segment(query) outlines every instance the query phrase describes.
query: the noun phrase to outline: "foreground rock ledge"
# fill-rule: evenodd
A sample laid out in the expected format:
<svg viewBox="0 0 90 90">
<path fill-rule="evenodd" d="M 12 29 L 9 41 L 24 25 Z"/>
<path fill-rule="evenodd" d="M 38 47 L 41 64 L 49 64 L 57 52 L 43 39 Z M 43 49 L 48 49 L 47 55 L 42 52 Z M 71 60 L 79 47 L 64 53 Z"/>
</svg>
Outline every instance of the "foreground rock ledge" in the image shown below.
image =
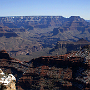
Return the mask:
<svg viewBox="0 0 90 90">
<path fill-rule="evenodd" d="M 5 74 L 0 68 L 0 90 L 16 90 L 16 86 L 15 85 L 16 79 L 12 74 L 6 75 Z"/>
</svg>

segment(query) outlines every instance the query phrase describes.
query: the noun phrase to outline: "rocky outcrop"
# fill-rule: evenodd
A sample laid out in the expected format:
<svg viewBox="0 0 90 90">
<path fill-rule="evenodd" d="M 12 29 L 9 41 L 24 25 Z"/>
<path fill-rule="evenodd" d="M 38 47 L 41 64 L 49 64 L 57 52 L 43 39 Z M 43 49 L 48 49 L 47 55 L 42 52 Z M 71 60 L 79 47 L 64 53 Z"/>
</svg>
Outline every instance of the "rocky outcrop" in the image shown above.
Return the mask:
<svg viewBox="0 0 90 90">
<path fill-rule="evenodd" d="M 18 89 L 22 89 L 21 88 L 25 90 L 27 87 L 27 90 L 33 89 L 38 90 L 38 89 L 41 90 L 48 90 L 46 89 L 51 90 L 49 89 L 56 90 L 60 89 L 65 90 L 89 90 L 90 88 L 90 82 L 89 77 L 90 79 L 89 71 L 90 73 L 89 67 L 90 69 L 90 62 L 89 64 L 90 58 L 89 52 L 90 50 L 90 46 L 87 46 L 83 48 L 77 52 L 73 52 L 68 54 L 55 56 L 44 56 L 34 59 L 29 62 L 25 62 L 31 65 L 29 68 L 29 70 L 25 73 L 23 75 L 19 80 L 17 84 Z M 24 84 L 25 86 L 22 85 Z"/>
<path fill-rule="evenodd" d="M 8 74 L 10 71 L 15 76 L 17 80 L 16 79 L 16 84 L 17 90 L 44 90 L 42 89 L 47 90 L 48 88 L 48 90 L 52 89 L 53 90 L 60 90 L 58 89 L 67 90 L 85 90 L 90 89 L 90 79 L 89 81 L 90 75 L 89 76 L 90 69 L 90 45 L 86 45 L 88 46 L 85 46 L 81 49 L 78 51 L 74 51 L 70 53 L 64 55 L 50 56 L 44 56 L 34 59 L 33 59 L 30 61 L 21 62 L 20 60 L 17 60 L 13 58 L 9 59 L 5 57 L 5 58 L 2 59 L 1 57 L 0 62 L 0 67 L 5 73 L 7 70 Z M 8 53 L 5 50 L 1 53 Z"/>
<path fill-rule="evenodd" d="M 15 87 L 16 82 L 16 78 L 11 74 L 7 75 L 6 76 L 0 68 L 0 90 L 16 90 L 16 85 Z"/>
<path fill-rule="evenodd" d="M 14 58 L 11 58 L 8 53 L 4 50 L 3 49 L 0 53 L 0 67 L 4 72 L 8 74 L 11 73 L 16 77 L 16 81 L 18 81 L 18 80 L 27 69 L 28 65 L 25 64 L 21 61 Z"/>
<path fill-rule="evenodd" d="M 5 51 L 7 50 L 1 50 L 0 53 L 0 59 L 5 59 L 10 60 L 11 58 L 7 52 Z"/>
</svg>

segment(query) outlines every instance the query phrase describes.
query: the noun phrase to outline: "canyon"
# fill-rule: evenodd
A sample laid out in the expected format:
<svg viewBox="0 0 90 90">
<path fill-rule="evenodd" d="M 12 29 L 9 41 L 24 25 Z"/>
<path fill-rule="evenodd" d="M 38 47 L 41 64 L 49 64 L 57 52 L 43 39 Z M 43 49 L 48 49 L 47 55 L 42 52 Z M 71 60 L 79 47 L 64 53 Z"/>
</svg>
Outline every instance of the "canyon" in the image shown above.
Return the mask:
<svg viewBox="0 0 90 90">
<path fill-rule="evenodd" d="M 31 59 L 38 57 L 35 55 L 40 54 L 37 56 L 41 56 L 46 55 L 46 56 L 55 55 L 55 53 L 59 53 L 53 50 L 54 53 L 50 53 L 50 49 L 51 51 L 59 41 L 62 42 L 62 41 L 68 44 L 69 48 L 70 47 L 68 43 L 66 42 L 72 42 L 74 46 L 74 42 L 76 42 L 82 38 L 88 41 L 89 43 L 90 39 L 90 34 L 89 36 L 90 30 L 90 22 L 88 22 L 79 16 L 72 16 L 68 18 L 66 18 L 62 16 L 12 16 L 8 17 L 0 17 L 0 50 L 1 50 L 5 49 L 10 55 L 11 56 L 21 60 L 28 59 L 29 61 L 29 57 Z M 64 54 L 68 52 L 67 47 L 63 50 L 63 49 L 58 50 L 62 52 L 59 52 L 60 55 L 63 54 Z M 77 46 L 75 45 L 74 47 L 76 48 Z M 64 50 L 64 53 L 63 52 Z"/>
<path fill-rule="evenodd" d="M 89 90 L 90 88 L 90 22 L 88 22 L 79 16 L 72 16 L 68 18 L 67 18 L 60 16 L 12 16 L 8 17 L 0 17 L 0 67 L 1 69 L 6 75 L 11 74 L 16 78 L 16 89 L 19 90 Z"/>
</svg>

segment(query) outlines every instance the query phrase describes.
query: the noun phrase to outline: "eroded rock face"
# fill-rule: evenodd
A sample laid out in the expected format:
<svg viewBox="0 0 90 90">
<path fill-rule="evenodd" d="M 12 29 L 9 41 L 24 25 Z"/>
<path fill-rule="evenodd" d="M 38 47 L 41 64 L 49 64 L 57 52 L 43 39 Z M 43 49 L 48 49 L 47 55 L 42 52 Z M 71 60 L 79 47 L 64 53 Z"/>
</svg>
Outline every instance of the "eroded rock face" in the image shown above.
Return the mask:
<svg viewBox="0 0 90 90">
<path fill-rule="evenodd" d="M 85 32 L 85 30 L 89 31 L 90 28 L 88 23 L 83 19 L 78 16 L 70 16 L 72 17 L 68 18 L 68 20 L 63 23 L 62 26 L 61 26 L 58 28 L 53 29 L 53 35 L 57 35 L 58 33 L 62 33 L 66 31 L 71 31 L 75 30 L 83 32 L 81 33 Z"/>
<path fill-rule="evenodd" d="M 11 59 L 9 55 L 6 51 L 7 50 L 3 50 L 1 51 L 0 52 L 0 59 Z"/>
<path fill-rule="evenodd" d="M 89 71 L 90 67 L 90 61 L 89 56 L 90 58 L 89 51 L 90 50 L 89 46 L 86 46 L 77 52 L 73 52 L 68 54 L 55 56 L 43 56 L 32 60 L 32 61 L 26 63 L 30 63 L 31 66 L 30 66 L 28 71 L 25 73 L 23 75 L 18 81 L 17 85 L 18 89 L 22 89 L 21 88 L 25 90 L 27 87 L 27 90 L 34 90 L 32 89 L 39 90 L 48 90 L 46 89 L 51 90 L 49 89 L 56 90 L 60 90 L 58 89 L 65 90 L 89 90 L 90 88 L 90 74 L 89 76 L 90 70 Z"/>
<path fill-rule="evenodd" d="M 15 81 L 16 83 L 16 78 L 11 74 L 7 75 L 6 76 L 0 68 L 0 90 L 16 90 L 16 89 L 15 83 L 16 85 Z"/>
<path fill-rule="evenodd" d="M 44 56 L 34 59 L 33 59 L 30 61 L 21 62 L 20 60 L 17 60 L 13 58 L 10 59 L 6 58 L 0 59 L 0 69 L 1 67 L 3 71 L 9 73 L 9 72 L 13 74 L 16 78 L 16 84 L 17 90 L 50 90 L 69 90 L 89 90 L 90 88 L 90 53 L 89 55 L 90 49 L 90 45 L 84 46 L 81 50 L 69 53 L 64 55 L 50 56 Z M 4 51 L 2 52 L 6 52 L 6 53 L 8 52 Z M 0 72 L 2 73 L 1 70 Z M 9 77 L 11 77 L 10 75 Z"/>
</svg>

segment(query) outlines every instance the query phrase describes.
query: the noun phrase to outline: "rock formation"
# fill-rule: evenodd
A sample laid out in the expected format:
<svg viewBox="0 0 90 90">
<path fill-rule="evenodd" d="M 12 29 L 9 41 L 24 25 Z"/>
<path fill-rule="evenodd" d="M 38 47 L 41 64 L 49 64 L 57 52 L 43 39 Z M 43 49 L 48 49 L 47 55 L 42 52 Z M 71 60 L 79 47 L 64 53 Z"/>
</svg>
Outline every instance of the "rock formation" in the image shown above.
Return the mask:
<svg viewBox="0 0 90 90">
<path fill-rule="evenodd" d="M 26 61 L 22 62 L 19 60 L 13 59 L 15 58 L 9 58 L 11 59 L 5 57 L 4 59 L 4 57 L 0 59 L 0 67 L 5 73 L 7 70 L 7 73 L 11 72 L 16 78 L 16 84 L 17 90 L 48 90 L 61 90 L 59 89 L 66 90 L 89 90 L 90 88 L 90 45 L 86 45 L 81 49 L 77 51 L 74 51 L 70 53 L 64 55 L 50 56 L 44 56 L 37 58 L 33 59 L 30 61 Z M 3 55 L 9 54 L 4 50 L 2 51 Z"/>
<path fill-rule="evenodd" d="M 75 30 L 83 32 L 82 33 L 86 31 L 84 30 L 89 31 L 90 25 L 83 19 L 78 16 L 70 16 L 72 17 L 68 18 L 68 20 L 63 23 L 62 26 L 53 30 L 53 35 L 55 35 L 59 33 L 61 32 L 62 33 L 66 31 L 71 31 Z M 56 30 L 56 34 L 55 33 Z"/>
<path fill-rule="evenodd" d="M 90 74 L 89 76 L 90 70 L 89 71 L 90 67 L 90 56 L 89 52 L 90 50 L 90 46 L 86 46 L 84 47 L 80 50 L 76 52 L 69 53 L 69 54 L 54 56 L 44 56 L 34 59 L 29 62 L 26 62 L 31 65 L 29 68 L 29 70 L 25 73 L 23 75 L 18 81 L 17 85 L 18 89 L 22 89 L 21 88 L 25 90 L 26 86 L 27 88 L 27 90 L 31 89 L 34 90 L 32 89 L 39 90 L 37 89 L 42 90 L 48 90 L 46 89 L 51 90 L 49 89 L 56 90 L 60 89 L 65 90 L 89 90 L 90 88 Z M 25 86 L 22 85 L 24 84 Z"/>
<path fill-rule="evenodd" d="M 15 83 L 16 85 L 15 81 L 16 83 L 16 78 L 11 74 L 7 75 L 6 76 L 0 68 L 0 90 L 16 90 L 16 89 Z"/>
</svg>

